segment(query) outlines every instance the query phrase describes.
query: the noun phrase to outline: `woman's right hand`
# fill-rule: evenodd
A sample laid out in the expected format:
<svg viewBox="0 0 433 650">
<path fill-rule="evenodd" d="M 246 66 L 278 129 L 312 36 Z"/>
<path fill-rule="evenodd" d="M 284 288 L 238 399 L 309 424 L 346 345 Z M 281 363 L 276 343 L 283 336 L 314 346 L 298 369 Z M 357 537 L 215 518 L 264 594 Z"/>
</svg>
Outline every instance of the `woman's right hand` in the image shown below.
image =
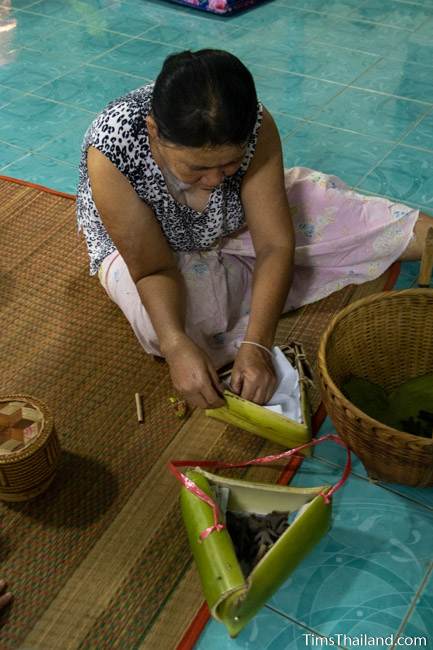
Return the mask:
<svg viewBox="0 0 433 650">
<path fill-rule="evenodd" d="M 191 340 L 185 333 L 173 341 L 165 348 L 163 353 L 169 366 L 171 378 L 175 389 L 187 400 L 190 406 L 205 409 L 210 409 L 224 406 L 225 402 L 222 396 L 224 390 L 217 373 L 211 361 L 205 352 Z"/>
</svg>

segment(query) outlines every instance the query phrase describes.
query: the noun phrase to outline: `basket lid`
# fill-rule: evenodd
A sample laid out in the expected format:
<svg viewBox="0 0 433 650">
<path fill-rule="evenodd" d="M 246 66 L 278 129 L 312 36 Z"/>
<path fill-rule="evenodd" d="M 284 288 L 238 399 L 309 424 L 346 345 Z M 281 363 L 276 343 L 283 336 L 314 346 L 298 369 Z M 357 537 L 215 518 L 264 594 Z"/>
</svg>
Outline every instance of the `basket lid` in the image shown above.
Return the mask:
<svg viewBox="0 0 433 650">
<path fill-rule="evenodd" d="M 0 398 L 0 459 L 5 459 L 22 451 L 32 444 L 38 438 L 44 427 L 45 418 L 43 412 L 35 402 L 25 397 L 19 398 Z"/>
</svg>

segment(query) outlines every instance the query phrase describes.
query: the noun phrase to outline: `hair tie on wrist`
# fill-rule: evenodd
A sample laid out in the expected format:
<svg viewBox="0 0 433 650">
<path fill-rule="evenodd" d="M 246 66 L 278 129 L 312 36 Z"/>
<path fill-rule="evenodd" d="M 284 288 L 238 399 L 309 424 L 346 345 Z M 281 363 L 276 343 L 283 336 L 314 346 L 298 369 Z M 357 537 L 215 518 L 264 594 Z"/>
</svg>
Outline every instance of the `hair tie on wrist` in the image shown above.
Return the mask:
<svg viewBox="0 0 433 650">
<path fill-rule="evenodd" d="M 264 350 L 273 358 L 273 353 L 270 349 L 263 345 L 256 342 L 244 340 L 244 341 L 241 342 L 240 345 L 245 344 L 247 344 L 255 346 L 260 348 Z"/>
</svg>

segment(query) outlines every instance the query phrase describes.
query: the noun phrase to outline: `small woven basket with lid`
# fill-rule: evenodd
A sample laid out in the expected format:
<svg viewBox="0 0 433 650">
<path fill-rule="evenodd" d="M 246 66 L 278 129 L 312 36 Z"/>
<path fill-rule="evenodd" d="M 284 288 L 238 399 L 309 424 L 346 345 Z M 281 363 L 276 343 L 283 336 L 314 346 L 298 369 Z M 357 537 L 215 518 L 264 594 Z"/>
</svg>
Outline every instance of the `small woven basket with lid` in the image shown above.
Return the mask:
<svg viewBox="0 0 433 650">
<path fill-rule="evenodd" d="M 322 336 L 318 357 L 318 365 L 323 401 L 337 431 L 359 457 L 371 478 L 413 486 L 433 486 L 433 439 L 417 436 L 391 428 L 373 419 L 353 405 L 341 392 L 341 387 L 350 376 L 362 377 L 385 388 L 389 392 L 409 379 L 433 372 L 433 289 L 410 289 L 376 294 L 352 303 L 335 316 Z"/>
<path fill-rule="evenodd" d="M 6 501 L 24 501 L 35 497 L 45 491 L 52 481 L 55 475 L 61 453 L 59 441 L 54 428 L 53 418 L 47 406 L 35 398 L 25 395 L 0 396 L 0 499 Z"/>
</svg>

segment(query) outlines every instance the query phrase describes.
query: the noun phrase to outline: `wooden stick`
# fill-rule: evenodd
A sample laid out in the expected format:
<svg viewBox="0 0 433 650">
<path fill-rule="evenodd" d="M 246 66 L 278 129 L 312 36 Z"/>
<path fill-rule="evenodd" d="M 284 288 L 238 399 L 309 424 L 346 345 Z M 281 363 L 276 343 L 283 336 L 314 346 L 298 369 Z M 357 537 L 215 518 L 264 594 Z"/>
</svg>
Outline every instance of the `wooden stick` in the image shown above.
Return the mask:
<svg viewBox="0 0 433 650">
<path fill-rule="evenodd" d="M 429 227 L 427 234 L 426 239 L 421 261 L 420 271 L 418 279 L 418 286 L 421 288 L 428 288 L 430 285 L 433 267 L 433 227 Z"/>
<path fill-rule="evenodd" d="M 143 423 L 144 421 L 143 399 L 139 393 L 135 393 L 135 398 L 138 422 Z"/>
<path fill-rule="evenodd" d="M 232 371 L 232 367 L 229 369 L 218 373 L 219 378 L 222 379 L 226 378 L 226 377 L 230 376 L 230 375 Z"/>
</svg>

